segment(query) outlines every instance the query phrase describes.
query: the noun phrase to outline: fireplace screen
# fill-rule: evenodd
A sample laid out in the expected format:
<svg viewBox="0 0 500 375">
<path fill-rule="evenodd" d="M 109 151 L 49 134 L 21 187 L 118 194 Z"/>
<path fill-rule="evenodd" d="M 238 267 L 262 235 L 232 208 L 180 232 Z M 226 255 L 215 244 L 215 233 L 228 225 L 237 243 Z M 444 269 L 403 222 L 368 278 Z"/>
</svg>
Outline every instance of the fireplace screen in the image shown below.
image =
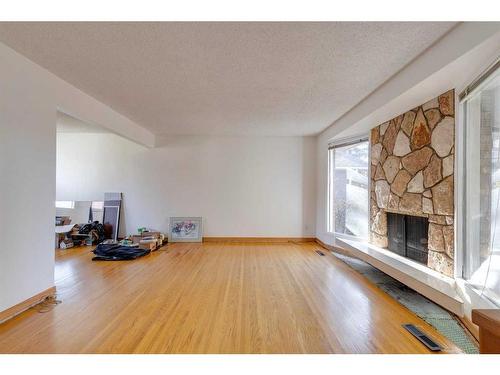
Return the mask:
<svg viewBox="0 0 500 375">
<path fill-rule="evenodd" d="M 428 222 L 427 218 L 414 216 L 391 213 L 387 213 L 388 237 L 388 249 L 397 254 L 427 265 L 428 251 Z"/>
</svg>

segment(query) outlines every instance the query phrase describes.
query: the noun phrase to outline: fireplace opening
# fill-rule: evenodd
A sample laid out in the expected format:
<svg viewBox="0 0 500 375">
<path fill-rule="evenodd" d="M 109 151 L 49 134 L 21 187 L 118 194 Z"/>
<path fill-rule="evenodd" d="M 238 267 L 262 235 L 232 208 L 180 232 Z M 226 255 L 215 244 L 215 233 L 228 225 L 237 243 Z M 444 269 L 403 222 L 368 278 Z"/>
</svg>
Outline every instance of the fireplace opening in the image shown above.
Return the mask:
<svg viewBox="0 0 500 375">
<path fill-rule="evenodd" d="M 428 255 L 428 218 L 391 213 L 387 213 L 388 241 L 388 250 L 400 255 L 418 262 L 427 265 Z"/>
</svg>

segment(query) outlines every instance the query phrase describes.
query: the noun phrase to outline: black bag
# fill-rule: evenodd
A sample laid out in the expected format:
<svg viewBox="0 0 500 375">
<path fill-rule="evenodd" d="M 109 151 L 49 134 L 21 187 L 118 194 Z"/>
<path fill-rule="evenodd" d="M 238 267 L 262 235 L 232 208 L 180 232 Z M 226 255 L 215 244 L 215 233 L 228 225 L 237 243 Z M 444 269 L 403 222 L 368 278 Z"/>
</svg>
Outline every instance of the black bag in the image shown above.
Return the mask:
<svg viewBox="0 0 500 375">
<path fill-rule="evenodd" d="M 92 222 L 94 223 L 85 224 L 79 228 L 79 234 L 82 234 L 91 235 L 92 239 L 93 239 L 93 243 L 98 243 L 103 241 L 105 237 L 104 227 L 103 224 L 102 224 L 97 221 Z"/>
<path fill-rule="evenodd" d="M 150 250 L 134 247 L 123 246 L 118 244 L 100 244 L 92 251 L 96 256 L 92 258 L 93 261 L 102 260 L 107 260 L 111 261 L 120 260 L 132 260 L 150 253 Z"/>
</svg>

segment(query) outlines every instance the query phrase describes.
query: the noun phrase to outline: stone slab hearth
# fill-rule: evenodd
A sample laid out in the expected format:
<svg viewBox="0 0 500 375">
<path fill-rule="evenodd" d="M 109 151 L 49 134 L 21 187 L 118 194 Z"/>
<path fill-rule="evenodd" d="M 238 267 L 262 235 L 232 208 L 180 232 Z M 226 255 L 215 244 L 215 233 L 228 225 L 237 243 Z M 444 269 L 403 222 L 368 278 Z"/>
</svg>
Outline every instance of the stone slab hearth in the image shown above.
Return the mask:
<svg viewBox="0 0 500 375">
<path fill-rule="evenodd" d="M 428 267 L 448 276 L 453 276 L 454 260 L 454 136 L 455 127 L 454 106 L 454 90 L 451 90 L 411 110 L 372 129 L 370 137 L 371 147 L 370 242 L 379 247 L 387 248 L 388 243 L 387 232 L 387 212 L 427 217 L 429 222 L 428 235 Z"/>
</svg>

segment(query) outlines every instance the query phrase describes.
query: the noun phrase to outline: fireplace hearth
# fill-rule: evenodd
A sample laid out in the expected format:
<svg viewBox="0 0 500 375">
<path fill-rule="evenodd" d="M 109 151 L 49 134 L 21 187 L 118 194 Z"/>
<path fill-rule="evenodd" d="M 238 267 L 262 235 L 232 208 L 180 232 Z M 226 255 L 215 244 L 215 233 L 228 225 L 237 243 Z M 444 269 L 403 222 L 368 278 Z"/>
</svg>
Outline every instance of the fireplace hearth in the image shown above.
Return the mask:
<svg viewBox="0 0 500 375">
<path fill-rule="evenodd" d="M 428 259 L 428 218 L 393 213 L 387 212 L 388 250 L 402 256 L 413 260 L 425 265 L 427 265 Z"/>
</svg>

